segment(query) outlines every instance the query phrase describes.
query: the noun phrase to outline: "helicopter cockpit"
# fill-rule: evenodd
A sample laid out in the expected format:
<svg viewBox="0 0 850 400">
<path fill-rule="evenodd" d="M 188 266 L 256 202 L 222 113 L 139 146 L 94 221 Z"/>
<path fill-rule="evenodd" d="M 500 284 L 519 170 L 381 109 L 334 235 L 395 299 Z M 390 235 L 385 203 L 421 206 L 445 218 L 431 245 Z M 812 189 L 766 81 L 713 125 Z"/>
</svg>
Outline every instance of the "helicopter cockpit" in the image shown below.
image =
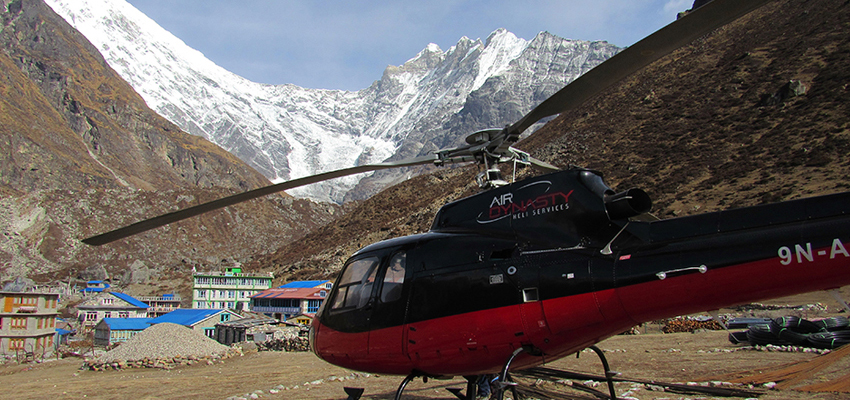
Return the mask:
<svg viewBox="0 0 850 400">
<path fill-rule="evenodd" d="M 354 259 L 346 265 L 337 285 L 337 290 L 332 302 L 329 313 L 338 310 L 366 307 L 371 301 L 379 300 L 384 303 L 395 301 L 401 297 L 401 288 L 404 281 L 406 266 L 406 254 L 402 251 L 393 255 L 385 267 L 381 269 L 381 259 L 375 256 Z"/>
</svg>

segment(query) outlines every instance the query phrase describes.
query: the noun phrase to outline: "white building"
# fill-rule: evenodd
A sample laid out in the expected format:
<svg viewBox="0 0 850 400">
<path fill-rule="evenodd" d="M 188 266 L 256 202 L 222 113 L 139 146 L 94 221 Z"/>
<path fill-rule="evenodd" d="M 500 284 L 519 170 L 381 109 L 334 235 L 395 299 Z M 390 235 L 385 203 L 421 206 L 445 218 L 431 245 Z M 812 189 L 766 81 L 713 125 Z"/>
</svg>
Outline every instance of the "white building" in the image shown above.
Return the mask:
<svg viewBox="0 0 850 400">
<path fill-rule="evenodd" d="M 272 287 L 273 273 L 257 274 L 242 273 L 240 267 L 228 268 L 223 272 L 193 272 L 193 293 L 192 308 L 199 309 L 220 309 L 247 310 L 252 296 Z"/>
</svg>

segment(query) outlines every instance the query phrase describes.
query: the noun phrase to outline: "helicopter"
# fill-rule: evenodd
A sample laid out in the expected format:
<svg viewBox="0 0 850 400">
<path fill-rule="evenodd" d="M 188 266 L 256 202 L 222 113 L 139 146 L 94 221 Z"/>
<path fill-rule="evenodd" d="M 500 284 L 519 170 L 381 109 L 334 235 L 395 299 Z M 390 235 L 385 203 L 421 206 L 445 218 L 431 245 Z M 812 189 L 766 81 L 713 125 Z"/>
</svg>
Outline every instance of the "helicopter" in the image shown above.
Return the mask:
<svg viewBox="0 0 850 400">
<path fill-rule="evenodd" d="M 648 194 L 637 187 L 617 192 L 606 184 L 601 172 L 575 166 L 562 170 L 513 147 L 525 130 L 540 120 L 577 107 L 603 89 L 700 36 L 758 8 L 771 0 L 715 0 L 629 47 L 561 89 L 515 123 L 504 128 L 481 130 L 466 137 L 466 145 L 415 158 L 353 167 L 287 181 L 152 218 L 83 240 L 86 244 L 101 245 L 180 220 L 279 191 L 352 174 L 415 165 L 479 164 L 481 171 L 476 178 L 483 192 L 442 206 L 427 233 L 391 239 L 366 246 L 347 259 L 310 330 L 311 347 L 318 357 L 335 365 L 360 371 L 404 376 L 395 397 L 399 399 L 407 384 L 417 377 L 470 376 L 465 398 L 474 398 L 474 376 L 499 373 L 499 389 L 510 388 L 509 372 L 541 365 L 586 348 L 644 322 L 792 294 L 836 288 L 850 284 L 850 192 L 663 220 L 650 216 L 652 202 Z M 504 179 L 498 166 L 508 163 L 534 168 L 543 174 L 511 183 Z"/>
</svg>

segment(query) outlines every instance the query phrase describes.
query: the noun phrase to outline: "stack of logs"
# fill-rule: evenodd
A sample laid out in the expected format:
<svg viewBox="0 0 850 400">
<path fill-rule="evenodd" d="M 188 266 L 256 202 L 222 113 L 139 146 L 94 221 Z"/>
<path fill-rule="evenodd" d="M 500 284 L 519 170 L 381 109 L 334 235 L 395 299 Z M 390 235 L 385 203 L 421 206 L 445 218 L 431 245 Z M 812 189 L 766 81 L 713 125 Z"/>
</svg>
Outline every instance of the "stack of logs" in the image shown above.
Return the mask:
<svg viewBox="0 0 850 400">
<path fill-rule="evenodd" d="M 679 317 L 680 318 L 671 319 L 666 321 L 662 329 L 663 333 L 693 332 L 700 329 L 709 330 L 723 330 L 724 328 L 721 324 L 714 320 L 698 320 Z"/>
</svg>

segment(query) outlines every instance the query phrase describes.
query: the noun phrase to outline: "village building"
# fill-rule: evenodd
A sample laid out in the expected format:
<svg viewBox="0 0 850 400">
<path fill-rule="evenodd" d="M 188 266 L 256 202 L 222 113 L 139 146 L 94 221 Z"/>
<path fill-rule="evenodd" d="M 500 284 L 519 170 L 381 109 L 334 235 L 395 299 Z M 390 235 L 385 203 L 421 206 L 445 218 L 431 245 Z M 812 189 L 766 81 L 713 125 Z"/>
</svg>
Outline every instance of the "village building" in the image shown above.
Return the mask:
<svg viewBox="0 0 850 400">
<path fill-rule="evenodd" d="M 329 291 L 332 288 L 333 284 L 330 280 L 313 280 L 311 281 L 294 281 L 280 286 L 277 288 L 314 288 L 319 289 L 323 288 Z"/>
<path fill-rule="evenodd" d="M 105 318 L 144 318 L 148 317 L 147 312 L 148 308 L 147 304 L 126 294 L 117 292 L 102 292 L 91 297 L 85 300 L 77 306 L 77 318 L 80 327 L 79 331 L 91 331 L 99 321 Z"/>
<path fill-rule="evenodd" d="M 320 306 L 327 296 L 329 291 L 322 284 L 320 288 L 310 287 L 306 288 L 290 287 L 282 287 L 265 290 L 251 297 L 251 311 L 262 313 L 282 321 L 286 321 L 290 318 L 300 315 L 314 316 L 318 311 Z"/>
<path fill-rule="evenodd" d="M 5 355 L 13 355 L 26 354 L 32 357 L 43 357 L 53 354 L 56 331 L 56 323 L 59 295 L 58 293 L 19 292 L 7 292 L 0 292 L 0 304 L 2 308 L 0 315 L 0 352 Z"/>
<path fill-rule="evenodd" d="M 257 274 L 243 273 L 239 267 L 228 268 L 223 272 L 193 272 L 193 290 L 192 309 L 219 309 L 248 310 L 251 296 L 272 287 L 273 274 L 269 273 L 263 274 Z"/>
<path fill-rule="evenodd" d="M 311 313 L 313 314 L 301 314 L 294 316 L 289 319 L 289 321 L 300 325 L 309 326 L 311 325 L 314 317 L 315 317 L 315 313 Z"/>
<path fill-rule="evenodd" d="M 106 346 L 117 343 L 124 342 L 132 338 L 134 335 L 150 326 L 149 321 L 153 318 L 104 318 L 94 327 L 94 345 L 99 346 Z"/>
<path fill-rule="evenodd" d="M 196 331 L 198 331 L 215 340 L 215 326 L 217 324 L 241 318 L 241 315 L 232 310 L 226 309 L 178 309 L 159 317 L 151 319 L 148 323 L 152 325 L 160 323 L 172 323 L 185 326 Z"/>
<path fill-rule="evenodd" d="M 224 345 L 248 341 L 263 342 L 269 339 L 275 338 L 276 327 L 280 322 L 275 319 L 262 314 L 248 312 L 245 317 L 216 324 L 215 329 L 215 340 Z"/>
<path fill-rule="evenodd" d="M 137 298 L 148 305 L 148 317 L 155 318 L 166 314 L 177 309 L 181 308 L 181 304 L 182 300 L 181 296 L 173 294 L 164 294 L 161 296 L 142 296 Z"/>
<path fill-rule="evenodd" d="M 109 288 L 110 288 L 110 284 L 100 280 L 86 281 L 86 287 L 79 291 L 85 295 L 94 294 L 100 293 Z"/>
</svg>

